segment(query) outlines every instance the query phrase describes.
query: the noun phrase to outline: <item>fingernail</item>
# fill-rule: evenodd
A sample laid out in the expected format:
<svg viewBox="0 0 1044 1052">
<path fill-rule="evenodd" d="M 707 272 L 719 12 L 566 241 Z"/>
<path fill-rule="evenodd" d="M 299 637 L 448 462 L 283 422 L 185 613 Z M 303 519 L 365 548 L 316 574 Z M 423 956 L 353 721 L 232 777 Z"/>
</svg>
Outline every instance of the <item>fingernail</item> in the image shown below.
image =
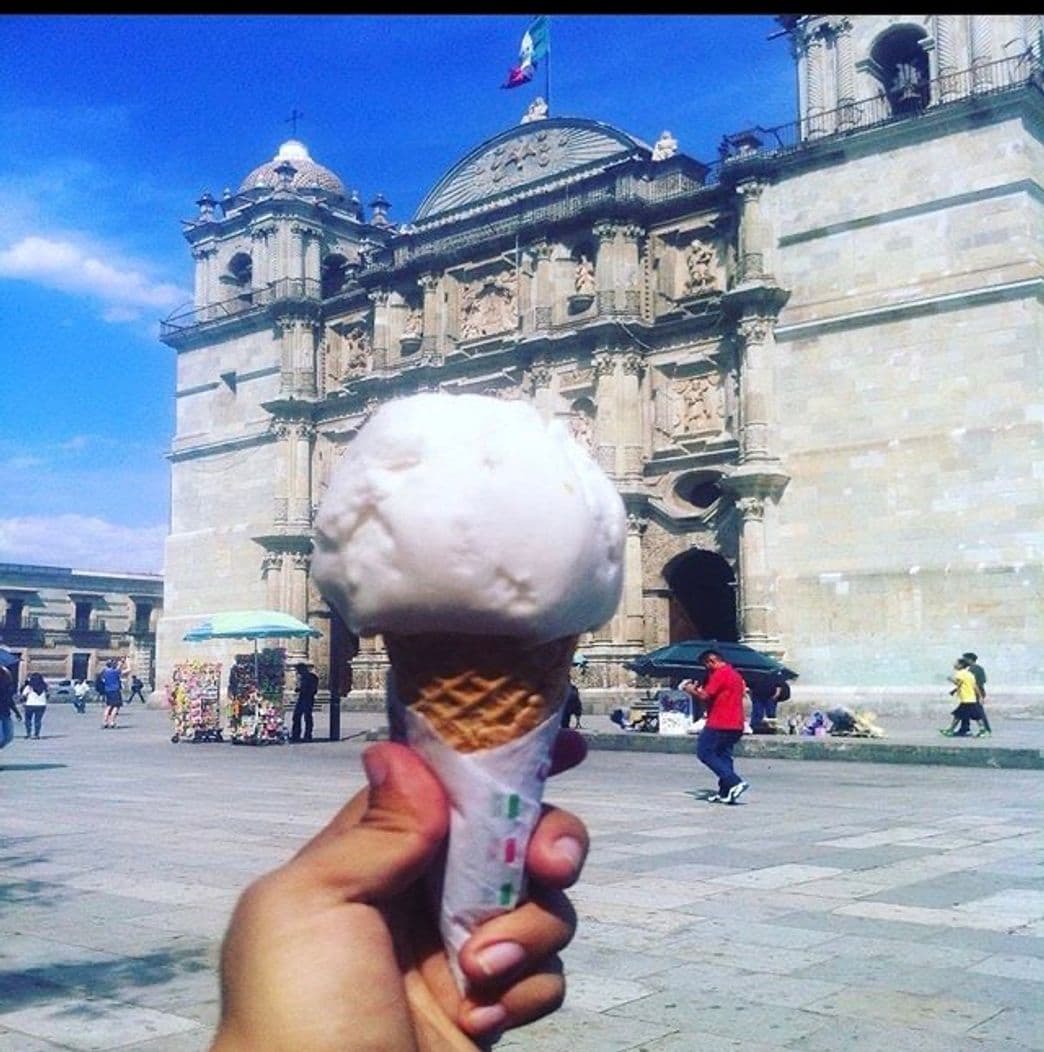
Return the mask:
<svg viewBox="0 0 1044 1052">
<path fill-rule="evenodd" d="M 484 1032 L 500 1027 L 506 1021 L 507 1015 L 505 1008 L 499 1004 L 484 1006 L 473 1009 L 468 1015 L 469 1024 L 475 1031 Z"/>
<path fill-rule="evenodd" d="M 584 858 L 584 851 L 579 841 L 572 837 L 562 837 L 554 842 L 553 848 L 556 853 L 568 860 L 575 870 L 579 870 Z"/>
<path fill-rule="evenodd" d="M 378 788 L 384 783 L 388 775 L 388 767 L 384 760 L 379 753 L 374 753 L 372 750 L 363 754 L 362 761 L 369 784 L 373 788 Z"/>
<path fill-rule="evenodd" d="M 476 957 L 477 963 L 487 977 L 492 977 L 506 972 L 521 963 L 525 956 L 525 951 L 520 944 L 508 941 L 492 944 L 477 952 Z"/>
</svg>

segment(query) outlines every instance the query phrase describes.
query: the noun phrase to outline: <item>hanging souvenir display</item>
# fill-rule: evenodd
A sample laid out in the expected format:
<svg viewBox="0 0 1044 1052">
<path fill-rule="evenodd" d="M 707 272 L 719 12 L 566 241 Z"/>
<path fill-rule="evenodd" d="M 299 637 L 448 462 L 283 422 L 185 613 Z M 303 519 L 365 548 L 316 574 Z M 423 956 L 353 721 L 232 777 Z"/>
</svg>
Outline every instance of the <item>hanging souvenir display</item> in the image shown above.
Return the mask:
<svg viewBox="0 0 1044 1052">
<path fill-rule="evenodd" d="M 174 666 L 171 683 L 166 687 L 173 728 L 171 742 L 219 742 L 223 740 L 220 713 L 221 664 L 197 660 L 191 660 Z"/>
<path fill-rule="evenodd" d="M 285 650 L 281 648 L 267 648 L 257 653 L 235 655 L 235 664 L 230 671 L 228 688 L 229 700 L 229 740 L 236 744 L 262 745 L 285 743 L 287 736 L 284 720 Z"/>
</svg>

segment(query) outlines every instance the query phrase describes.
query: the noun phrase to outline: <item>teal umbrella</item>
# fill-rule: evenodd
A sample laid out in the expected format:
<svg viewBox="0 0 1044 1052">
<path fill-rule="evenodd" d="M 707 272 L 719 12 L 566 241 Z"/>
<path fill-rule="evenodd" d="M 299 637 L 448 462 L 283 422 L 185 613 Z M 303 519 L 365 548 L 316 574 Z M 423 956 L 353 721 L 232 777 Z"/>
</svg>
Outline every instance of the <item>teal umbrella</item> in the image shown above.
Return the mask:
<svg viewBox="0 0 1044 1052">
<path fill-rule="evenodd" d="M 255 683 L 258 676 L 258 640 L 272 638 L 289 638 L 322 637 L 320 631 L 290 615 L 279 611 L 265 610 L 248 610 L 217 613 L 205 620 L 185 634 L 184 640 L 195 642 L 217 639 L 249 639 L 254 641 Z"/>
</svg>

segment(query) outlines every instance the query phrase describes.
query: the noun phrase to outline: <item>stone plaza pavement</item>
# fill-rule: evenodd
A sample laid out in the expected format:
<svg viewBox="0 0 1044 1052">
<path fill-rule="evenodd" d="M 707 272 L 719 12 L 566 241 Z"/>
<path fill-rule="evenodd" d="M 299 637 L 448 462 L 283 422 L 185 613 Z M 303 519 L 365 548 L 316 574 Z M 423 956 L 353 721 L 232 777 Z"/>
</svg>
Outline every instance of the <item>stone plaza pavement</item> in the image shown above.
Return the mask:
<svg viewBox="0 0 1044 1052">
<path fill-rule="evenodd" d="M 580 917 L 578 936 L 565 953 L 569 995 L 559 1013 L 503 1038 L 498 1052 L 691 1052 L 695 1050 L 1011 1050 L 1044 1048 L 1044 776 L 1040 771 L 858 762 L 828 763 L 745 756 L 738 765 L 753 787 L 736 807 L 708 804 L 693 795 L 711 782 L 692 755 L 592 750 L 583 765 L 552 780 L 547 798 L 584 816 L 594 842 L 582 880 L 571 893 Z M 102 732 L 96 708 L 81 717 L 65 705 L 51 705 L 40 742 L 17 739 L 0 756 L 0 1052 L 59 1050 L 205 1051 L 218 1010 L 215 966 L 219 942 L 238 892 L 252 878 L 284 861 L 363 781 L 359 759 L 374 714 L 345 717 L 341 741 L 261 748 L 171 743 L 164 711 L 126 706 L 118 730 Z"/>
</svg>

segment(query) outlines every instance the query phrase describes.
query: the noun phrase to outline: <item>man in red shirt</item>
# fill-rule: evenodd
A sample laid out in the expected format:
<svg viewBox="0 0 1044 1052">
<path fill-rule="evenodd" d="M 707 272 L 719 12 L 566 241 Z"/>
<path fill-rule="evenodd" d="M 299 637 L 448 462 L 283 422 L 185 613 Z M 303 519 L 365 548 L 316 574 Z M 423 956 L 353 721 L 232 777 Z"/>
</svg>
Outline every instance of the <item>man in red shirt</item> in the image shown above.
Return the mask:
<svg viewBox="0 0 1044 1052">
<path fill-rule="evenodd" d="M 734 772 L 733 749 L 742 736 L 744 727 L 744 710 L 743 706 L 744 682 L 739 673 L 714 650 L 707 650 L 701 654 L 698 660 L 708 671 L 708 677 L 702 688 L 689 679 L 678 685 L 693 697 L 703 702 L 707 712 L 706 722 L 697 739 L 697 758 L 714 772 L 718 779 L 718 793 L 708 798 L 713 802 L 735 804 L 749 786 Z"/>
</svg>

